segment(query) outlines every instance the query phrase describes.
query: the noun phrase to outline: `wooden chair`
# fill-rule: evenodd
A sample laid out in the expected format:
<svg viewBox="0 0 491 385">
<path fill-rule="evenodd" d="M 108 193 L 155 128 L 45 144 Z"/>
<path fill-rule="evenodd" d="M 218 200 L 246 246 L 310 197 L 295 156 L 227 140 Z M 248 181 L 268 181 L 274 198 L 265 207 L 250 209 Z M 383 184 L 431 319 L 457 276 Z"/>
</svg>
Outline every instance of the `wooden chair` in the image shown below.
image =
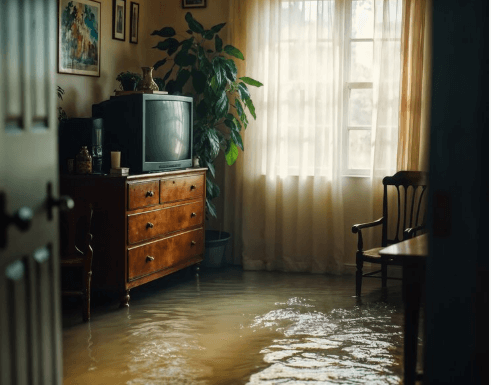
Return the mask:
<svg viewBox="0 0 491 385">
<path fill-rule="evenodd" d="M 387 287 L 387 279 L 401 279 L 387 276 L 387 265 L 401 265 L 388 258 L 380 256 L 379 251 L 383 248 L 411 237 L 424 229 L 426 199 L 425 194 L 428 183 L 428 173 L 416 171 L 400 171 L 392 176 L 388 176 L 383 179 L 384 190 L 383 201 L 383 216 L 375 221 L 352 226 L 352 232 L 359 235 L 356 256 L 356 296 L 361 296 L 362 277 L 369 277 L 382 279 L 382 288 Z M 363 242 L 362 229 L 371 228 L 381 226 L 382 233 L 381 246 L 373 249 L 363 250 Z M 397 193 L 397 204 L 396 213 L 389 212 L 389 190 L 394 188 Z M 363 265 L 364 261 L 381 265 L 381 269 L 373 272 L 363 273 Z M 394 234 L 393 238 L 389 238 L 389 233 Z"/>
<path fill-rule="evenodd" d="M 74 271 L 81 270 L 81 280 L 79 287 L 68 287 L 62 281 L 62 289 L 61 291 L 63 296 L 80 296 L 83 300 L 83 306 L 82 313 L 84 322 L 90 320 L 90 304 L 92 265 L 93 252 L 91 244 L 92 236 L 90 232 L 92 216 L 92 206 L 80 201 L 76 201 L 73 209 L 68 211 L 62 211 L 60 214 L 60 225 L 61 245 L 60 260 L 62 271 L 62 279 L 64 273 L 69 274 L 66 270 Z"/>
</svg>

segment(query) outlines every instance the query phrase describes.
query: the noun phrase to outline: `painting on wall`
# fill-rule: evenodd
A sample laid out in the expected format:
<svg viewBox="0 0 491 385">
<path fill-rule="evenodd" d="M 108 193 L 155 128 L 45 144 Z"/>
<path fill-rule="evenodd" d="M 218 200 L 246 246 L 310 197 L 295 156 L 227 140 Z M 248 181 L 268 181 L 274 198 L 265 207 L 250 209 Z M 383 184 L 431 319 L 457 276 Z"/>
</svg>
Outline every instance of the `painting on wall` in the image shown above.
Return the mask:
<svg viewBox="0 0 491 385">
<path fill-rule="evenodd" d="M 130 43 L 138 44 L 138 37 L 139 15 L 139 4 L 131 1 L 130 6 Z"/>
<path fill-rule="evenodd" d="M 126 0 L 114 0 L 113 7 L 113 39 L 124 41 L 125 39 L 126 14 Z"/>
<path fill-rule="evenodd" d="M 58 73 L 94 76 L 100 76 L 101 46 L 101 6 L 100 2 L 91 0 L 59 0 L 59 14 L 58 27 L 59 33 L 58 40 Z"/>
<path fill-rule="evenodd" d="M 185 8 L 205 8 L 206 6 L 206 0 L 182 0 L 182 7 Z"/>
</svg>

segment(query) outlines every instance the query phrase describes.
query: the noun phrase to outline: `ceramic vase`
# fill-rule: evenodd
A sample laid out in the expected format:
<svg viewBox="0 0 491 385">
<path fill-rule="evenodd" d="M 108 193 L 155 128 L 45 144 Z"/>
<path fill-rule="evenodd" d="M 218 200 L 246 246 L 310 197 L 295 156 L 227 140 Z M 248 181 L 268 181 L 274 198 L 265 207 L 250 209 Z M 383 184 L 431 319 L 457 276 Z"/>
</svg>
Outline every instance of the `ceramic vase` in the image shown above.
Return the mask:
<svg viewBox="0 0 491 385">
<path fill-rule="evenodd" d="M 153 79 L 152 75 L 153 67 L 142 67 L 143 76 L 141 81 L 138 83 L 137 88 L 138 91 L 158 91 L 159 89 L 158 85 L 157 85 Z"/>
</svg>

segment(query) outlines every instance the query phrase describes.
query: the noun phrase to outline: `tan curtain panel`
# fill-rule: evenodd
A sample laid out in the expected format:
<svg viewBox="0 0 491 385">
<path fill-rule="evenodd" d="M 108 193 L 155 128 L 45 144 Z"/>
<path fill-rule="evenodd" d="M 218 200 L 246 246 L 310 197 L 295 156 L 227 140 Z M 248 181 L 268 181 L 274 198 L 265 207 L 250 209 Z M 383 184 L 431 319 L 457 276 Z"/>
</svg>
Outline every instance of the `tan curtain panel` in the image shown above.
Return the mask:
<svg viewBox="0 0 491 385">
<path fill-rule="evenodd" d="M 429 132 L 430 107 L 431 97 L 430 93 L 431 53 L 431 0 L 405 0 L 403 12 L 403 26 L 401 46 L 402 63 L 400 112 L 399 121 L 399 135 L 397 165 L 397 170 L 428 170 Z"/>
</svg>

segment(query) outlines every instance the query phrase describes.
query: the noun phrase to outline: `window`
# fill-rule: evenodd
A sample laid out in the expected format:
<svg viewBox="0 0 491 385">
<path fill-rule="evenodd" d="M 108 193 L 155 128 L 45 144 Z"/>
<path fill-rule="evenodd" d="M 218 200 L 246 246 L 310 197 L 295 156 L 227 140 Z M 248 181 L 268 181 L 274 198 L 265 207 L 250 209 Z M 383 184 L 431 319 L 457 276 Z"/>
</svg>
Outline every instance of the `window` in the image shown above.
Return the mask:
<svg viewBox="0 0 491 385">
<path fill-rule="evenodd" d="M 397 36 L 397 30 L 400 26 L 401 1 L 396 0 L 285 0 L 278 2 L 261 2 L 264 8 L 259 12 L 258 29 L 253 42 L 259 48 L 253 66 L 257 72 L 253 74 L 267 85 L 257 103 L 263 118 L 258 140 L 262 147 L 260 162 L 262 174 L 285 176 L 292 175 L 317 175 L 331 177 L 342 175 L 364 176 L 369 174 L 372 167 L 375 144 L 384 150 L 375 152 L 377 156 L 390 153 L 387 149 L 394 137 L 393 126 L 397 136 L 398 90 L 399 69 L 393 58 L 400 55 L 400 39 L 388 38 Z M 378 78 L 385 68 L 390 68 L 390 76 Z M 376 124 L 378 137 L 375 143 L 373 133 Z M 385 130 L 377 130 L 385 120 Z M 388 142 L 386 146 L 380 146 L 380 140 Z M 385 131 L 392 131 L 386 136 Z"/>
<path fill-rule="evenodd" d="M 345 175 L 368 175 L 370 162 L 373 95 L 373 69 L 374 7 L 373 0 L 352 0 L 346 10 L 346 36 L 350 36 L 345 41 L 345 54 L 347 67 L 345 72 L 343 135 L 343 170 Z"/>
</svg>

